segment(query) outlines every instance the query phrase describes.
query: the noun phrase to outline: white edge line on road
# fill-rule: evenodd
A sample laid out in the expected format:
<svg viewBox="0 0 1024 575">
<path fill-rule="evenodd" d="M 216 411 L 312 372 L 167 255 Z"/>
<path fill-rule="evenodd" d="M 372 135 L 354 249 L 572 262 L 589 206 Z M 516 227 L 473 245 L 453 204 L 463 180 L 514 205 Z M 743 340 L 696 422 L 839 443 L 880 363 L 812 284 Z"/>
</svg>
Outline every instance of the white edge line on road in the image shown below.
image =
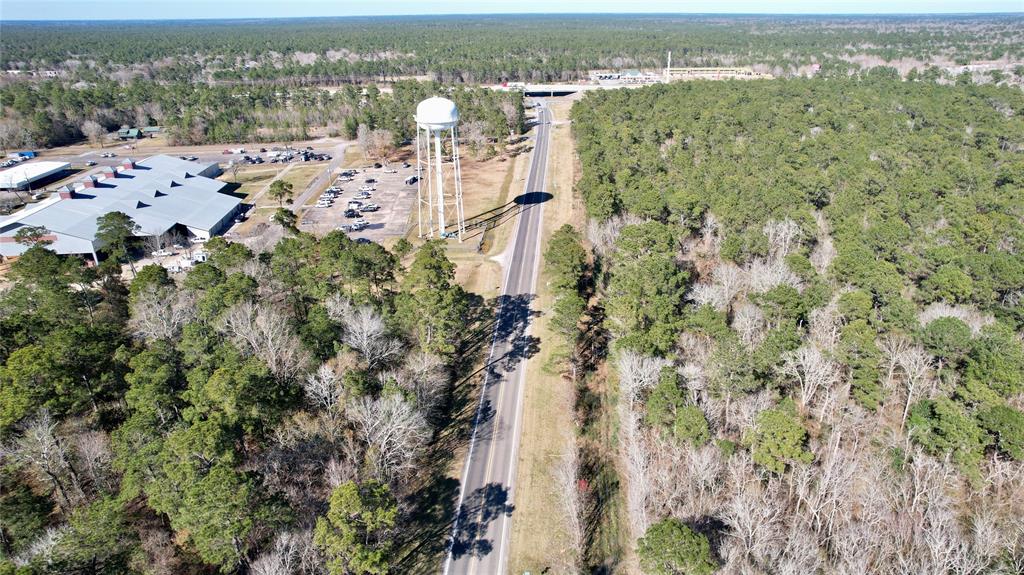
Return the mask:
<svg viewBox="0 0 1024 575">
<path fill-rule="evenodd" d="M 485 364 L 485 378 L 480 393 L 480 399 L 474 419 L 471 441 L 464 466 L 460 484 L 460 491 L 455 513 L 455 518 L 448 547 L 443 571 L 444 575 L 448 575 L 453 557 L 452 552 L 458 532 L 461 515 L 461 510 L 464 500 L 467 481 L 481 416 L 489 380 L 490 368 L 493 358 L 493 354 L 500 326 L 499 321 L 504 308 L 504 298 L 502 298 L 496 316 L 496 321 L 487 360 Z M 512 268 L 511 262 L 506 261 L 504 279 L 500 296 L 506 296 L 508 288 L 508 277 Z M 529 193 L 529 185 L 533 171 L 533 165 L 532 157 L 524 184 L 524 193 Z M 517 238 L 523 221 L 522 211 L 518 214 L 516 234 Z M 514 240 L 506 249 L 511 247 L 514 252 Z"/>
<path fill-rule="evenodd" d="M 519 385 L 513 429 L 513 446 L 506 483 L 509 487 L 509 497 L 513 504 L 515 492 L 513 480 L 518 462 L 518 450 L 520 441 L 519 426 L 523 405 L 523 397 L 525 389 L 527 358 L 520 363 Z M 531 291 L 536 289 L 543 235 L 543 201 L 536 206 L 540 209 L 537 219 L 538 229 L 538 237 L 535 248 L 535 256 L 533 268 L 531 272 Z M 502 541 L 499 548 L 499 560 L 498 565 L 500 573 L 506 573 L 506 550 L 510 543 L 511 533 L 510 528 L 503 528 L 502 533 Z M 544 146 L 544 178 L 541 183 L 541 189 L 537 192 L 543 192 L 547 190 L 548 162 L 550 156 L 549 149 L 551 137 L 549 126 Z M 524 335 L 530 335 L 533 323 L 528 321 Z M 502 522 L 507 523 L 507 515 L 502 515 Z M 545 105 L 544 110 L 553 116 Z"/>
</svg>

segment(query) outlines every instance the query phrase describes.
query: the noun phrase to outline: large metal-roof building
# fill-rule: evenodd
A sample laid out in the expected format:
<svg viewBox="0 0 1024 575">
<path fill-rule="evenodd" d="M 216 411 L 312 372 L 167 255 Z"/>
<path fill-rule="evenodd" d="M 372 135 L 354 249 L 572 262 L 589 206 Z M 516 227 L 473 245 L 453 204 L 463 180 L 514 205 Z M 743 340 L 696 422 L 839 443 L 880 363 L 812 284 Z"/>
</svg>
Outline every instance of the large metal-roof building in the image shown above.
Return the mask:
<svg viewBox="0 0 1024 575">
<path fill-rule="evenodd" d="M 66 162 L 50 161 L 32 161 L 19 165 L 0 171 L 0 189 L 7 190 L 24 190 L 44 180 L 49 179 L 70 169 L 70 164 Z"/>
<path fill-rule="evenodd" d="M 140 227 L 140 236 L 156 236 L 168 233 L 176 228 L 183 234 L 206 239 L 226 229 L 238 211 L 241 202 L 239 198 L 221 192 L 227 184 L 213 178 L 222 173 L 217 163 L 204 165 L 163 155 L 157 155 L 135 163 L 129 159 L 116 167 L 108 167 L 78 183 L 63 187 L 59 194 L 23 209 L 0 221 L 0 256 L 18 256 L 28 247 L 13 240 L 19 229 L 29 226 L 40 226 L 48 230 L 49 248 L 61 254 L 87 254 L 96 260 L 96 251 L 103 247 L 95 239 L 98 218 L 110 212 L 124 212 Z"/>
</svg>

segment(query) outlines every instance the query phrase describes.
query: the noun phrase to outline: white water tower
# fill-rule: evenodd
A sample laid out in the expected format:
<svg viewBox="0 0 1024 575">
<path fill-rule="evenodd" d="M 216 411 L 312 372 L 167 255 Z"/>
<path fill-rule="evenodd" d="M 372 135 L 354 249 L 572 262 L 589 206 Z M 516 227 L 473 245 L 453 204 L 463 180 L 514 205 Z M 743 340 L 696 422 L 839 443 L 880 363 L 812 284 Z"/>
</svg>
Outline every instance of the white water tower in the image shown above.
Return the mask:
<svg viewBox="0 0 1024 575">
<path fill-rule="evenodd" d="M 418 237 L 437 237 L 444 238 L 456 235 L 461 242 L 465 229 L 462 196 L 460 158 L 459 160 L 457 125 L 459 117 L 456 105 L 446 98 L 432 97 L 419 103 L 416 110 L 415 119 L 417 125 Z M 453 220 L 453 230 L 447 230 L 448 220 Z M 453 219 L 450 211 L 446 212 L 446 208 L 454 208 L 455 212 Z M 427 215 L 426 222 L 423 217 L 424 208 Z"/>
</svg>

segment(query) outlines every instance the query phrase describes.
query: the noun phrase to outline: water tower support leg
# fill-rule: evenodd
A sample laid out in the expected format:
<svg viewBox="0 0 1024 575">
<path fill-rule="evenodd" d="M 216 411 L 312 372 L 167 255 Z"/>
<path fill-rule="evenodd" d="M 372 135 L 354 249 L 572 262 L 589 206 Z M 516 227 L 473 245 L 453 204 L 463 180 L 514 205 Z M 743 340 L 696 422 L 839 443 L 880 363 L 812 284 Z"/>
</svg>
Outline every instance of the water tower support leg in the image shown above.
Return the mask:
<svg viewBox="0 0 1024 575">
<path fill-rule="evenodd" d="M 438 232 L 439 237 L 443 238 L 445 233 L 446 224 L 445 219 L 445 215 L 442 162 L 442 148 L 441 131 L 438 130 L 433 133 L 435 148 L 436 170 L 436 179 L 438 210 Z"/>
</svg>

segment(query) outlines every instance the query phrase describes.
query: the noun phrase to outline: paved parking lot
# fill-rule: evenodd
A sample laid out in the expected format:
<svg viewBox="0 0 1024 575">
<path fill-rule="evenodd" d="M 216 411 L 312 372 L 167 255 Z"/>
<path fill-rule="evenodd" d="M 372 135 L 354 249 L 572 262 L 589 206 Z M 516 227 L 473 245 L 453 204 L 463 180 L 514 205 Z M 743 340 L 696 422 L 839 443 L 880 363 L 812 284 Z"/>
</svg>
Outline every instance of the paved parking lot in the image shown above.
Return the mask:
<svg viewBox="0 0 1024 575">
<path fill-rule="evenodd" d="M 365 212 L 360 215 L 370 224 L 365 228 L 348 234 L 354 238 L 364 238 L 379 242 L 386 238 L 405 236 L 410 226 L 415 224 L 412 216 L 416 201 L 417 185 L 405 185 L 405 179 L 415 174 L 415 167 L 403 168 L 400 163 L 391 165 L 390 169 L 398 169 L 397 173 L 386 173 L 384 168 L 359 168 L 352 182 L 336 184 L 342 189 L 331 207 L 323 208 L 315 207 L 319 193 L 313 195 L 307 203 L 301 216 L 299 227 L 305 231 L 326 233 L 344 224 L 351 224 L 356 219 L 344 217 L 345 209 L 368 177 L 378 180 L 373 185 L 376 189 L 368 199 L 358 200 L 364 203 L 375 203 L 381 207 L 377 212 Z"/>
</svg>

